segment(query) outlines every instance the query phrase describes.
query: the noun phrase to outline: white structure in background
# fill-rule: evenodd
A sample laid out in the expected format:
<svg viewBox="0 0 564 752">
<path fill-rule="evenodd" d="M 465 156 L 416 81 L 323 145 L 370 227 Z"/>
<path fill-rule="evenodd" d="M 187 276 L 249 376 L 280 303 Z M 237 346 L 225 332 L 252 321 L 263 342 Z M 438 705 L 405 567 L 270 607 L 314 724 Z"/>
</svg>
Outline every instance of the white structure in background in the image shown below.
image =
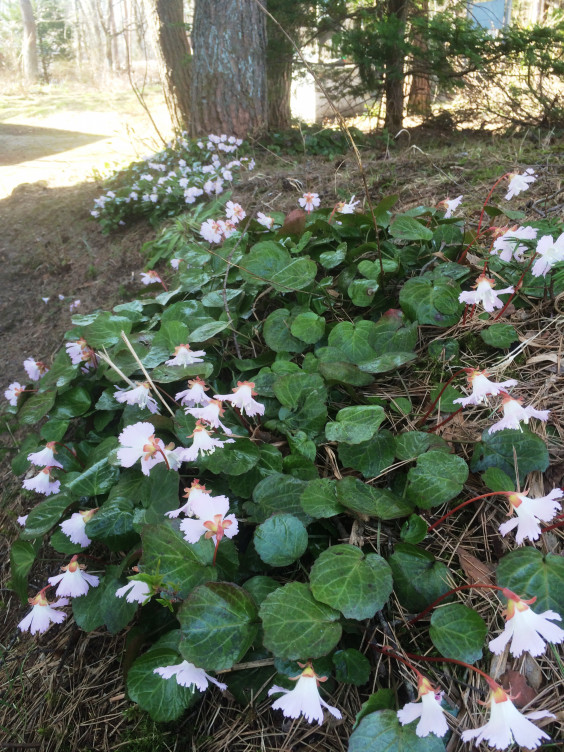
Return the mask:
<svg viewBox="0 0 564 752">
<path fill-rule="evenodd" d="M 512 0 L 488 0 L 485 2 L 475 2 L 469 1 L 467 5 L 467 11 L 468 17 L 474 21 L 475 25 L 494 31 L 500 30 L 511 22 Z"/>
</svg>

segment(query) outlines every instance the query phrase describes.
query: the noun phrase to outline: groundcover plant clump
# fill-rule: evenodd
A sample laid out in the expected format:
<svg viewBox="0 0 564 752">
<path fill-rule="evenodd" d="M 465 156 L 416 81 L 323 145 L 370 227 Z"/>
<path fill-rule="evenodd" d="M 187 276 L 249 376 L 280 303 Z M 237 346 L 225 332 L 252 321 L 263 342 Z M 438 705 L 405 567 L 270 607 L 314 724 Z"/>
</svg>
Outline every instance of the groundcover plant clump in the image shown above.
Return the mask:
<svg viewBox="0 0 564 752">
<path fill-rule="evenodd" d="M 534 749 L 559 732 L 545 698 L 524 709 L 512 688 L 484 670 L 492 655 L 541 657 L 564 640 L 564 559 L 543 547 L 543 535 L 560 524 L 562 489 L 543 487 L 538 478 L 549 466 L 550 410 L 531 398 L 519 371 L 517 333 L 506 314 L 550 301 L 564 290 L 564 238 L 560 224 L 543 220 L 519 227 L 523 215 L 509 203 L 537 178 L 532 169 L 500 178 L 486 199 L 477 229 L 467 230 L 463 197 L 395 213 L 395 195 L 364 211 L 355 197 L 326 208 L 314 191 L 303 195 L 290 224 L 281 212 L 249 212 L 227 193 L 215 197 L 204 222 L 180 224 L 166 271 L 146 270 L 144 283 L 165 289 L 106 311 L 74 316 L 65 344 L 50 364 L 27 360 L 28 384 L 10 384 L 5 393 L 21 424 L 31 429 L 12 465 L 29 491 L 30 507 L 12 551 L 12 585 L 25 603 L 29 595 L 27 578 L 45 536 L 61 559 L 42 589 L 31 596 L 19 630 L 37 635 L 72 617 L 81 629 L 135 630 L 145 644 L 126 674 L 127 695 L 157 721 L 173 721 L 207 692 L 228 692 L 240 704 L 271 699 L 273 713 L 303 722 L 348 724 L 350 752 L 384 748 L 426 752 L 443 751 L 451 733 L 472 744 Z M 481 543 L 497 570 L 476 577 L 441 552 L 454 520 L 463 519 L 465 529 L 485 504 L 491 509 L 490 526 Z M 347 685 L 373 688 L 354 720 L 339 705 L 340 689 Z M 102 208 L 111 215 L 116 199 L 110 196 Z M 469 421 L 483 432 L 463 430 Z"/>
</svg>

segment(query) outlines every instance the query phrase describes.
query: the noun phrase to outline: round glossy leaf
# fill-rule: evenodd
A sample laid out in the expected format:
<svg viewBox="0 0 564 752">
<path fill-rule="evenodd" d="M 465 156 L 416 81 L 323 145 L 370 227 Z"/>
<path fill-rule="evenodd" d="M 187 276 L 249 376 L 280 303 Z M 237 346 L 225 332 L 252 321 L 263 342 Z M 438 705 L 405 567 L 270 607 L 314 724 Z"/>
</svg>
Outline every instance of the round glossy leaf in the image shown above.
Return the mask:
<svg viewBox="0 0 564 752">
<path fill-rule="evenodd" d="M 327 518 L 341 513 L 344 509 L 337 497 L 337 489 L 335 480 L 323 478 L 308 482 L 300 497 L 300 503 L 305 513 L 311 517 L 316 518 Z"/>
<path fill-rule="evenodd" d="M 316 599 L 340 611 L 348 618 L 360 620 L 370 618 L 383 607 L 392 591 L 392 574 L 389 566 L 384 559 L 376 554 L 364 554 L 358 547 L 347 544 L 338 544 L 326 550 L 318 557 L 311 570 L 310 575 L 311 590 Z"/>
<path fill-rule="evenodd" d="M 339 444 L 338 449 L 339 458 L 345 467 L 351 467 L 359 471 L 366 478 L 376 477 L 384 470 L 393 464 L 395 455 L 395 438 L 389 430 L 382 430 L 370 440 L 353 445 L 345 444 Z"/>
<path fill-rule="evenodd" d="M 225 444 L 223 448 L 218 449 L 211 454 L 198 460 L 201 466 L 215 474 L 224 474 L 233 476 L 237 476 L 249 471 L 259 462 L 260 451 L 256 444 L 245 438 L 236 439 L 232 444 Z"/>
<path fill-rule="evenodd" d="M 432 554 L 409 543 L 400 543 L 395 546 L 394 554 L 387 559 L 393 574 L 394 590 L 401 604 L 412 612 L 416 613 L 422 610 L 440 596 L 446 593 L 450 588 L 449 580 L 451 575 L 447 567 L 441 562 L 436 561 Z"/>
<path fill-rule="evenodd" d="M 480 332 L 481 337 L 485 343 L 493 347 L 502 348 L 509 348 L 513 342 L 517 341 L 519 338 L 517 331 L 511 325 L 502 323 L 494 323 Z"/>
<path fill-rule="evenodd" d="M 345 650 L 336 651 L 333 656 L 333 662 L 335 669 L 335 677 L 337 681 L 362 686 L 368 681 L 371 671 L 371 666 L 369 660 L 364 655 L 354 648 L 350 648 Z"/>
<path fill-rule="evenodd" d="M 264 644 L 276 657 L 292 659 L 314 658 L 326 655 L 333 649 L 340 639 L 342 630 L 339 621 L 339 612 L 316 600 L 305 583 L 293 582 L 278 589 L 267 597 L 261 605 L 260 611 L 264 632 Z"/>
<path fill-rule="evenodd" d="M 529 546 L 511 552 L 502 558 L 499 562 L 496 574 L 498 584 L 515 592 L 519 596 L 529 598 L 536 596 L 537 600 L 533 608 L 538 613 L 548 610 L 553 610 L 564 615 L 564 560 L 562 556 L 549 553 L 545 555 L 540 551 Z"/>
<path fill-rule="evenodd" d="M 468 466 L 461 457 L 434 450 L 421 455 L 417 461 L 417 467 L 409 469 L 408 478 L 407 498 L 420 508 L 427 509 L 450 500 L 460 493 L 468 476 Z"/>
<path fill-rule="evenodd" d="M 487 429 L 483 432 L 481 442 L 476 445 L 470 465 L 472 472 L 483 471 L 490 467 L 496 467 L 502 470 L 515 481 L 515 462 L 517 462 L 520 477 L 523 478 L 529 473 L 536 470 L 544 472 L 549 464 L 549 456 L 545 441 L 539 436 L 530 431 L 525 425 L 521 431 L 509 429 L 490 434 Z"/>
<path fill-rule="evenodd" d="M 417 736 L 413 723 L 405 726 L 400 725 L 395 711 L 386 709 L 375 712 L 365 716 L 351 735 L 349 741 L 348 752 L 409 752 L 444 752 L 445 748 L 442 740 L 433 734 L 423 738 Z"/>
<path fill-rule="evenodd" d="M 305 343 L 292 335 L 291 330 L 291 317 L 290 312 L 286 309 L 277 309 L 270 314 L 266 319 L 263 326 L 263 333 L 266 344 L 272 350 L 276 352 L 302 352 L 306 347 Z"/>
<path fill-rule="evenodd" d="M 336 441 L 351 444 L 358 444 L 370 440 L 377 432 L 386 415 L 382 407 L 376 406 L 355 406 L 342 409 L 337 413 L 335 422 L 328 422 L 324 430 L 328 441 Z"/>
<path fill-rule="evenodd" d="M 291 325 L 291 334 L 298 339 L 308 344 L 313 344 L 319 341 L 323 336 L 325 329 L 325 320 L 313 312 L 304 312 L 296 316 Z"/>
<path fill-rule="evenodd" d="M 308 541 L 308 535 L 305 527 L 299 519 L 289 514 L 280 514 L 269 518 L 256 528 L 254 535 L 254 544 L 258 554 L 265 563 L 275 567 L 287 566 L 300 558 L 307 549 Z"/>
<path fill-rule="evenodd" d="M 461 604 L 455 603 L 439 607 L 435 609 L 431 618 L 430 631 L 431 640 L 441 655 L 447 658 L 452 658 L 472 664 L 482 657 L 482 650 L 487 632 L 487 625 L 477 612 Z"/>
</svg>

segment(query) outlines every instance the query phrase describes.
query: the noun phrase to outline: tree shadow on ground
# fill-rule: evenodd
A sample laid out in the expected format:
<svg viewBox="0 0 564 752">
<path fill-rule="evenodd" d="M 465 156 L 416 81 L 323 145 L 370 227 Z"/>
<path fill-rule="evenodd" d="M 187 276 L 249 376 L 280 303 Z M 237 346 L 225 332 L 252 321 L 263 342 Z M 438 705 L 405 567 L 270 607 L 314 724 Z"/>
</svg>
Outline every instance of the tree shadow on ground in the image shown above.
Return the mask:
<svg viewBox="0 0 564 752">
<path fill-rule="evenodd" d="M 67 151 L 101 140 L 109 138 L 107 134 L 93 134 L 49 128 L 45 128 L 14 123 L 12 124 L 0 123 L 0 166 L 14 165 Z"/>
</svg>

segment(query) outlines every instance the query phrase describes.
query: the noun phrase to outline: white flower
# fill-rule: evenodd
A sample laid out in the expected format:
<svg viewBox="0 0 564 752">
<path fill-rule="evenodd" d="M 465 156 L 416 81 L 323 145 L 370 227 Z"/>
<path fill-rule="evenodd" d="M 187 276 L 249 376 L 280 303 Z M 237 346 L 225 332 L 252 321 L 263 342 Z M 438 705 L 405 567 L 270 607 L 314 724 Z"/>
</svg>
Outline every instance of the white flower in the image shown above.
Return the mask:
<svg viewBox="0 0 564 752">
<path fill-rule="evenodd" d="M 463 195 L 459 195 L 456 199 L 444 199 L 440 204 L 446 207 L 444 218 L 451 218 L 453 213 L 460 204 L 463 198 Z"/>
<path fill-rule="evenodd" d="M 243 220 L 246 216 L 246 213 L 241 205 L 228 200 L 226 204 L 226 217 L 236 224 Z"/>
<path fill-rule="evenodd" d="M 222 236 L 226 239 L 230 237 L 236 232 L 237 228 L 235 223 L 228 219 L 226 220 L 218 220 L 218 224 L 221 229 Z"/>
<path fill-rule="evenodd" d="M 79 299 L 74 299 L 69 306 L 69 311 L 72 312 L 78 308 L 81 304 L 81 300 Z"/>
<path fill-rule="evenodd" d="M 524 600 L 505 588 L 503 593 L 508 599 L 505 629 L 503 633 L 489 643 L 490 650 L 496 654 L 501 654 L 511 639 L 510 652 L 514 657 L 520 657 L 524 651 L 535 657 L 539 656 L 545 651 L 546 645 L 544 641 L 557 644 L 564 641 L 564 631 L 551 621 L 561 621 L 561 616 L 556 612 L 549 610 L 537 615 L 528 605 L 536 602 L 536 596 L 528 600 Z"/>
<path fill-rule="evenodd" d="M 308 193 L 304 193 L 302 198 L 298 199 L 298 202 L 301 207 L 305 209 L 308 213 L 320 205 L 320 199 L 318 194 L 309 192 Z"/>
<path fill-rule="evenodd" d="M 82 364 L 87 369 L 96 367 L 96 357 L 94 352 L 87 344 L 85 338 L 80 338 L 76 341 L 67 342 L 65 347 L 73 365 Z"/>
<path fill-rule="evenodd" d="M 126 601 L 129 603 L 137 602 L 143 605 L 152 595 L 152 590 L 147 583 L 139 580 L 130 580 L 126 585 L 116 590 L 115 595 L 120 598 L 126 596 Z"/>
<path fill-rule="evenodd" d="M 41 297 L 42 301 L 46 304 L 49 302 L 50 298 L 51 297 Z"/>
<path fill-rule="evenodd" d="M 231 434 L 233 431 L 223 424 L 220 419 L 224 411 L 221 405 L 221 401 L 217 399 L 212 399 L 205 407 L 197 408 L 186 408 L 185 413 L 191 415 L 198 420 L 200 420 L 210 425 L 214 428 L 221 428 L 226 434 Z"/>
<path fill-rule="evenodd" d="M 18 397 L 21 393 L 25 391 L 25 387 L 18 382 L 12 382 L 6 390 L 5 389 L 4 396 L 9 402 L 10 406 L 17 406 Z"/>
<path fill-rule="evenodd" d="M 238 382 L 237 387 L 233 388 L 234 395 L 214 395 L 214 399 L 231 402 L 232 406 L 240 409 L 241 413 L 251 417 L 264 414 L 265 409 L 264 405 L 254 400 L 252 396 L 257 394 L 253 390 L 255 385 L 254 382 Z"/>
<path fill-rule="evenodd" d="M 139 384 L 134 388 L 125 388 L 115 387 L 116 391 L 113 396 L 118 402 L 133 405 L 138 405 L 141 409 L 146 408 L 152 413 L 158 413 L 158 405 L 155 399 L 151 395 L 150 385 L 147 381 Z"/>
<path fill-rule="evenodd" d="M 335 208 L 338 213 L 345 214 L 353 214 L 355 211 L 355 207 L 360 203 L 360 199 L 355 201 L 355 195 L 353 195 L 348 202 L 342 201 L 337 204 Z"/>
<path fill-rule="evenodd" d="M 91 541 L 85 533 L 85 526 L 88 521 L 92 519 L 97 510 L 97 509 L 82 511 L 72 514 L 70 518 L 63 521 L 60 525 L 62 532 L 74 543 L 83 547 L 90 545 Z"/>
<path fill-rule="evenodd" d="M 518 528 L 514 539 L 519 546 L 527 539 L 534 541 L 540 537 L 541 529 L 539 522 L 550 522 L 561 508 L 559 500 L 564 496 L 564 492 L 559 488 L 554 488 L 547 496 L 536 499 L 532 499 L 521 493 L 515 493 L 508 496 L 510 507 L 510 513 L 515 513 L 515 517 L 502 524 L 499 528 L 499 532 L 504 536 L 513 529 Z"/>
<path fill-rule="evenodd" d="M 233 439 L 229 439 L 224 441 L 214 438 L 201 422 L 197 421 L 192 435 L 193 441 L 192 445 L 188 448 L 183 450 L 182 456 L 182 460 L 187 462 L 194 461 L 198 458 L 199 453 L 203 454 L 211 454 L 218 448 L 223 448 L 225 443 L 234 443 Z"/>
<path fill-rule="evenodd" d="M 510 178 L 509 182 L 508 191 L 504 198 L 508 200 L 528 189 L 531 184 L 536 181 L 536 177 L 532 168 L 528 168 L 523 174 L 510 174 L 509 177 Z"/>
<path fill-rule="evenodd" d="M 256 218 L 257 222 L 268 229 L 272 229 L 274 222 L 274 218 L 268 216 L 261 212 L 257 212 Z"/>
<path fill-rule="evenodd" d="M 467 377 L 469 386 L 473 388 L 470 396 L 453 400 L 453 403 L 459 403 L 463 408 L 470 404 L 476 405 L 486 401 L 486 396 L 490 395 L 495 396 L 500 394 L 507 387 L 515 386 L 518 382 L 514 379 L 510 379 L 503 382 L 494 382 L 487 379 L 487 371 L 470 370 Z"/>
<path fill-rule="evenodd" d="M 162 280 L 156 271 L 151 270 L 147 272 L 140 272 L 141 281 L 143 285 L 150 285 L 156 283 L 162 284 Z"/>
<path fill-rule="evenodd" d="M 541 257 L 535 260 L 531 272 L 534 277 L 545 276 L 555 264 L 564 260 L 564 232 L 554 241 L 550 235 L 541 237 L 537 245 L 536 251 Z"/>
<path fill-rule="evenodd" d="M 416 728 L 416 734 L 420 737 L 425 737 L 432 733 L 440 737 L 444 736 L 448 730 L 448 725 L 441 706 L 442 692 L 436 691 L 425 677 L 418 675 L 418 690 L 421 701 L 408 703 L 396 713 L 401 724 L 404 725 L 421 718 Z"/>
<path fill-rule="evenodd" d="M 550 410 L 539 411 L 532 406 L 522 407 L 522 398 L 515 399 L 504 393 L 503 400 L 503 405 L 504 417 L 488 429 L 488 433 L 494 433 L 501 430 L 506 429 L 522 430 L 520 423 L 528 424 L 531 417 L 533 417 L 543 421 L 547 421 L 549 416 Z"/>
<path fill-rule="evenodd" d="M 462 292 L 459 296 L 459 301 L 471 305 L 476 305 L 481 303 L 486 311 L 491 313 L 496 308 L 502 308 L 504 304 L 498 296 L 502 294 L 514 292 L 514 287 L 510 286 L 501 290 L 494 292 L 495 281 L 486 277 L 484 273 L 477 278 L 475 286 L 475 292 L 468 291 Z"/>
<path fill-rule="evenodd" d="M 224 496 L 215 496 L 201 494 L 196 498 L 190 500 L 191 510 L 196 519 L 186 517 L 180 524 L 180 529 L 189 543 L 197 543 L 201 537 L 211 538 L 215 545 L 225 536 L 232 539 L 238 532 L 238 522 L 234 514 L 227 515 L 229 507 L 229 499 Z"/>
<path fill-rule="evenodd" d="M 515 258 L 515 260 L 521 262 L 523 259 L 523 253 L 527 250 L 527 246 L 518 242 L 521 240 L 532 240 L 536 238 L 538 230 L 530 226 L 524 227 L 515 227 L 509 230 L 500 236 L 494 241 L 491 255 L 499 255 L 501 260 L 508 262 Z"/>
<path fill-rule="evenodd" d="M 160 462 L 165 461 L 164 443 L 154 435 L 154 426 L 147 422 L 139 422 L 126 427 L 119 436 L 120 447 L 117 452 L 117 457 L 123 467 L 132 467 L 140 458 L 142 473 L 148 476 L 151 468 Z"/>
<path fill-rule="evenodd" d="M 174 258 L 169 261 L 170 265 L 174 270 L 178 270 L 180 264 L 182 259 L 176 258 Z"/>
<path fill-rule="evenodd" d="M 205 394 L 205 392 L 208 388 L 204 381 L 198 378 L 188 381 L 189 389 L 178 393 L 175 396 L 175 401 L 186 407 L 193 407 L 197 405 L 207 405 L 212 399 Z"/>
<path fill-rule="evenodd" d="M 206 240 L 211 243 L 217 243 L 221 242 L 223 236 L 221 223 L 212 219 L 208 219 L 207 221 L 203 222 L 200 228 L 200 235 Z"/>
<path fill-rule="evenodd" d="M 176 346 L 174 352 L 174 357 L 166 361 L 165 365 L 174 365 L 185 366 L 203 362 L 203 358 L 201 357 L 206 355 L 205 351 L 192 351 L 187 343 L 182 345 Z"/>
<path fill-rule="evenodd" d="M 32 381 L 38 381 L 43 374 L 47 373 L 49 369 L 40 361 L 36 361 L 32 358 L 27 358 L 23 363 L 24 368 L 27 374 Z"/>
<path fill-rule="evenodd" d="M 152 672 L 159 675 L 165 679 L 169 679 L 175 676 L 177 684 L 181 686 L 188 687 L 195 685 L 198 690 L 202 692 L 206 690 L 209 682 L 217 686 L 220 690 L 224 691 L 228 686 L 213 678 L 202 669 L 185 660 L 182 663 L 170 666 L 155 668 Z"/>
<path fill-rule="evenodd" d="M 17 522 L 20 526 L 25 527 L 26 522 L 28 515 L 26 514 L 27 515 L 20 516 L 17 518 Z"/>
<path fill-rule="evenodd" d="M 205 486 L 200 484 L 198 479 L 194 479 L 190 487 L 184 489 L 185 493 L 182 497 L 187 499 L 186 503 L 179 508 L 165 513 L 169 518 L 175 518 L 182 514 L 189 516 L 193 516 L 192 505 L 193 501 L 203 498 L 207 499 L 211 498 L 210 493 Z"/>
<path fill-rule="evenodd" d="M 44 494 L 47 496 L 53 494 L 58 493 L 60 488 L 60 480 L 53 480 L 51 476 L 50 467 L 45 467 L 36 475 L 23 481 L 22 488 Z"/>
<path fill-rule="evenodd" d="M 28 631 L 33 635 L 37 633 L 44 633 L 50 627 L 51 623 L 62 623 L 67 617 L 66 613 L 55 610 L 69 604 L 68 598 L 61 598 L 50 604 L 44 594 L 45 588 L 34 597 L 27 600 L 32 607 L 31 611 L 19 622 L 18 627 L 22 632 Z"/>
<path fill-rule="evenodd" d="M 191 204 L 195 202 L 196 198 L 203 194 L 203 190 L 197 187 L 190 187 L 184 191 L 185 203 Z"/>
<path fill-rule="evenodd" d="M 55 457 L 56 449 L 55 451 L 56 442 L 52 441 L 47 443 L 45 447 L 39 451 L 34 453 L 30 453 L 27 457 L 27 460 L 33 464 L 40 467 L 54 467 L 63 468 L 63 466 Z"/>
<path fill-rule="evenodd" d="M 323 706 L 337 719 L 342 719 L 341 712 L 336 708 L 326 703 L 320 696 L 318 688 L 318 683 L 326 680 L 326 677 L 320 677 L 315 674 L 311 664 L 307 664 L 300 675 L 291 679 L 298 682 L 292 691 L 275 685 L 268 692 L 269 696 L 275 693 L 284 693 L 272 704 L 272 710 L 280 709 L 286 717 L 296 719 L 302 714 L 309 723 L 316 721 L 320 726 L 324 719 Z"/>
<path fill-rule="evenodd" d="M 77 561 L 77 557 L 75 554 L 67 566 L 61 567 L 63 574 L 48 578 L 48 582 L 52 585 L 58 585 L 56 592 L 58 596 L 80 597 L 88 592 L 90 586 L 95 587 L 99 585 L 99 577 L 84 572 L 85 565 L 79 565 Z"/>
<path fill-rule="evenodd" d="M 551 738 L 547 734 L 532 723 L 528 718 L 537 719 L 545 717 L 555 717 L 551 713 L 544 711 L 539 711 L 523 715 L 518 710 L 500 686 L 490 694 L 489 702 L 491 714 L 490 719 L 485 725 L 477 729 L 466 730 L 462 733 L 461 737 L 464 742 L 475 740 L 475 747 L 484 741 L 495 749 L 502 750 L 510 746 L 513 742 L 526 749 L 535 749 L 541 744 L 542 740 Z"/>
</svg>

